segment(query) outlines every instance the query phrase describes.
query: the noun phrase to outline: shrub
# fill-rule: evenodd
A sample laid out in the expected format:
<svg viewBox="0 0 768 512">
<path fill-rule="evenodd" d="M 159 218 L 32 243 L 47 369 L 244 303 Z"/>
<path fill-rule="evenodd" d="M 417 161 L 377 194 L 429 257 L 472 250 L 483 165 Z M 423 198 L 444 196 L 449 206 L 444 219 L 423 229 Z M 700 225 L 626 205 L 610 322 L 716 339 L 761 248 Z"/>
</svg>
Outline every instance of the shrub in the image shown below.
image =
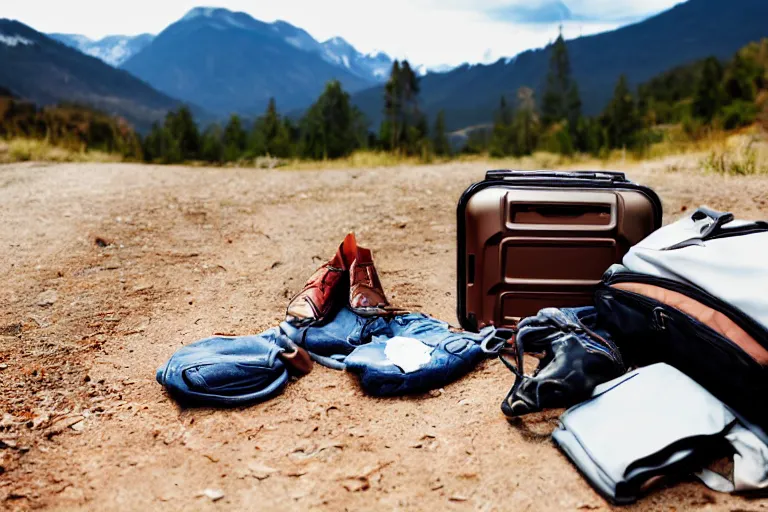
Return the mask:
<svg viewBox="0 0 768 512">
<path fill-rule="evenodd" d="M 757 108 L 754 102 L 749 102 L 741 100 L 737 100 L 724 108 L 720 118 L 724 129 L 729 130 L 750 125 L 755 122 L 758 113 Z"/>
</svg>

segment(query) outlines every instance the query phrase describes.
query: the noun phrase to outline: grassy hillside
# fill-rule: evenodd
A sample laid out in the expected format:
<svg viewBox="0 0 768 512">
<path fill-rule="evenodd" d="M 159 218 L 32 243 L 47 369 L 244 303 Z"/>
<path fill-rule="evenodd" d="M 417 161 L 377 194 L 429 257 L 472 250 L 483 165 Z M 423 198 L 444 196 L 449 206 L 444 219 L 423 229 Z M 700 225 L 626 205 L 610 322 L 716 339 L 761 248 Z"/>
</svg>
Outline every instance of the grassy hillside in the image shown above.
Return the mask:
<svg viewBox="0 0 768 512">
<path fill-rule="evenodd" d="M 10 89 L 18 95 L 39 105 L 50 105 L 65 101 L 86 104 L 110 114 L 120 115 L 140 129 L 148 128 L 153 122 L 162 118 L 167 111 L 178 106 L 180 102 L 158 91 L 125 71 L 116 69 L 96 58 L 84 54 L 50 38 L 17 21 L 0 19 L 0 33 L 15 41 L 14 45 L 0 44 L 0 85 Z"/>
<path fill-rule="evenodd" d="M 0 142 L 4 139 L 3 148 L 4 160 L 50 160 L 73 159 L 66 155 L 78 154 L 81 160 L 88 153 L 114 154 L 116 158 L 141 158 L 141 139 L 125 119 L 113 117 L 89 107 L 73 104 L 62 104 L 54 106 L 40 107 L 14 96 L 9 90 L 0 88 Z"/>
</svg>

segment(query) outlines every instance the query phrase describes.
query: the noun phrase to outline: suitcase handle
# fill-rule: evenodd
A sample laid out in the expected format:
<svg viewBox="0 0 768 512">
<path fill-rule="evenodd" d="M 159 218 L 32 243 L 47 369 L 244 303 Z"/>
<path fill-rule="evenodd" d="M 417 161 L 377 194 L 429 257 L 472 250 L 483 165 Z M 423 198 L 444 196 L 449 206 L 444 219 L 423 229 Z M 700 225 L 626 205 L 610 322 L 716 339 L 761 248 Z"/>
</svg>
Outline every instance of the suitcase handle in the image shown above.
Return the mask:
<svg viewBox="0 0 768 512">
<path fill-rule="evenodd" d="M 486 172 L 486 180 L 524 179 L 529 178 L 537 179 L 548 178 L 595 180 L 613 182 L 627 182 L 625 173 L 613 171 L 575 171 L 571 172 L 557 171 L 545 171 L 547 170 L 535 171 L 503 170 L 490 170 Z"/>
</svg>

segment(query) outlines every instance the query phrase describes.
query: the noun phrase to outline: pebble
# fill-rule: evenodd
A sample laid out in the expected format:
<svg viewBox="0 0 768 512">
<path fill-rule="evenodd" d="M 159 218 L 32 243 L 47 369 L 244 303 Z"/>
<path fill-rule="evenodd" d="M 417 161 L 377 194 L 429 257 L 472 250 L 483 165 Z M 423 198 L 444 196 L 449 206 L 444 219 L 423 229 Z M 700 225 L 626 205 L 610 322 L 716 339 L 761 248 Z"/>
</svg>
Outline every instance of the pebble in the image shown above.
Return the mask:
<svg viewBox="0 0 768 512">
<path fill-rule="evenodd" d="M 36 304 L 41 307 L 45 307 L 52 306 L 57 301 L 58 297 L 56 290 L 50 289 L 44 291 L 38 295 Z"/>
<path fill-rule="evenodd" d="M 262 480 L 266 479 L 273 474 L 277 472 L 277 469 L 264 465 L 260 464 L 256 462 L 252 462 L 247 465 L 251 475 L 258 480 Z"/>
<path fill-rule="evenodd" d="M 17 444 L 15 440 L 8 439 L 2 440 L 4 439 L 0 439 L 0 448 L 12 448 L 12 449 L 17 447 Z"/>
<path fill-rule="evenodd" d="M 215 489 L 206 489 L 198 495 L 207 497 L 214 502 L 222 499 L 225 495 L 221 490 Z"/>
</svg>

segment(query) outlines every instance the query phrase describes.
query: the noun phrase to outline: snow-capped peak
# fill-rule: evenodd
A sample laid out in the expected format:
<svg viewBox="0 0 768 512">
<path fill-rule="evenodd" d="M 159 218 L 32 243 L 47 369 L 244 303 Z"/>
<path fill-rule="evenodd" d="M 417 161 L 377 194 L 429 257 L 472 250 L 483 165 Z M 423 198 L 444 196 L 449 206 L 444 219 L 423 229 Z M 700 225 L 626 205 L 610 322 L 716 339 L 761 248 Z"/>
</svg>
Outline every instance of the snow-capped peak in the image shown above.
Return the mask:
<svg viewBox="0 0 768 512">
<path fill-rule="evenodd" d="M 117 67 L 150 44 L 154 37 L 150 34 L 141 34 L 136 36 L 114 35 L 108 36 L 96 41 L 84 36 L 75 34 L 62 34 L 54 33 L 48 35 L 54 39 L 81 52 L 99 59 L 113 66 Z"/>
<path fill-rule="evenodd" d="M 224 8 L 214 7 L 197 7 L 190 10 L 180 21 L 189 21 L 201 18 L 206 18 L 210 20 L 213 25 L 222 30 L 226 26 L 231 26 L 242 29 L 248 29 L 255 23 L 260 23 L 246 13 L 240 12 L 235 12 Z"/>
<path fill-rule="evenodd" d="M 428 66 L 423 64 L 414 67 L 416 74 L 420 76 L 424 76 L 429 73 L 446 73 L 456 68 L 454 66 L 447 64 L 443 64 Z"/>
<path fill-rule="evenodd" d="M 330 39 L 322 44 L 326 46 L 331 46 L 349 48 L 353 48 L 346 40 L 341 37 L 336 36 Z"/>
<path fill-rule="evenodd" d="M 384 59 L 392 61 L 388 54 L 380 50 L 376 49 L 372 51 L 365 54 L 365 57 L 371 59 Z"/>
<path fill-rule="evenodd" d="M 0 33 L 0 43 L 11 47 L 15 47 L 19 45 L 27 46 L 35 43 L 31 40 L 23 37 L 17 34 L 15 35 L 8 35 Z"/>
<path fill-rule="evenodd" d="M 188 12 L 181 20 L 191 20 L 198 17 L 204 17 L 208 18 L 212 17 L 217 8 L 211 7 L 195 7 Z"/>
</svg>

